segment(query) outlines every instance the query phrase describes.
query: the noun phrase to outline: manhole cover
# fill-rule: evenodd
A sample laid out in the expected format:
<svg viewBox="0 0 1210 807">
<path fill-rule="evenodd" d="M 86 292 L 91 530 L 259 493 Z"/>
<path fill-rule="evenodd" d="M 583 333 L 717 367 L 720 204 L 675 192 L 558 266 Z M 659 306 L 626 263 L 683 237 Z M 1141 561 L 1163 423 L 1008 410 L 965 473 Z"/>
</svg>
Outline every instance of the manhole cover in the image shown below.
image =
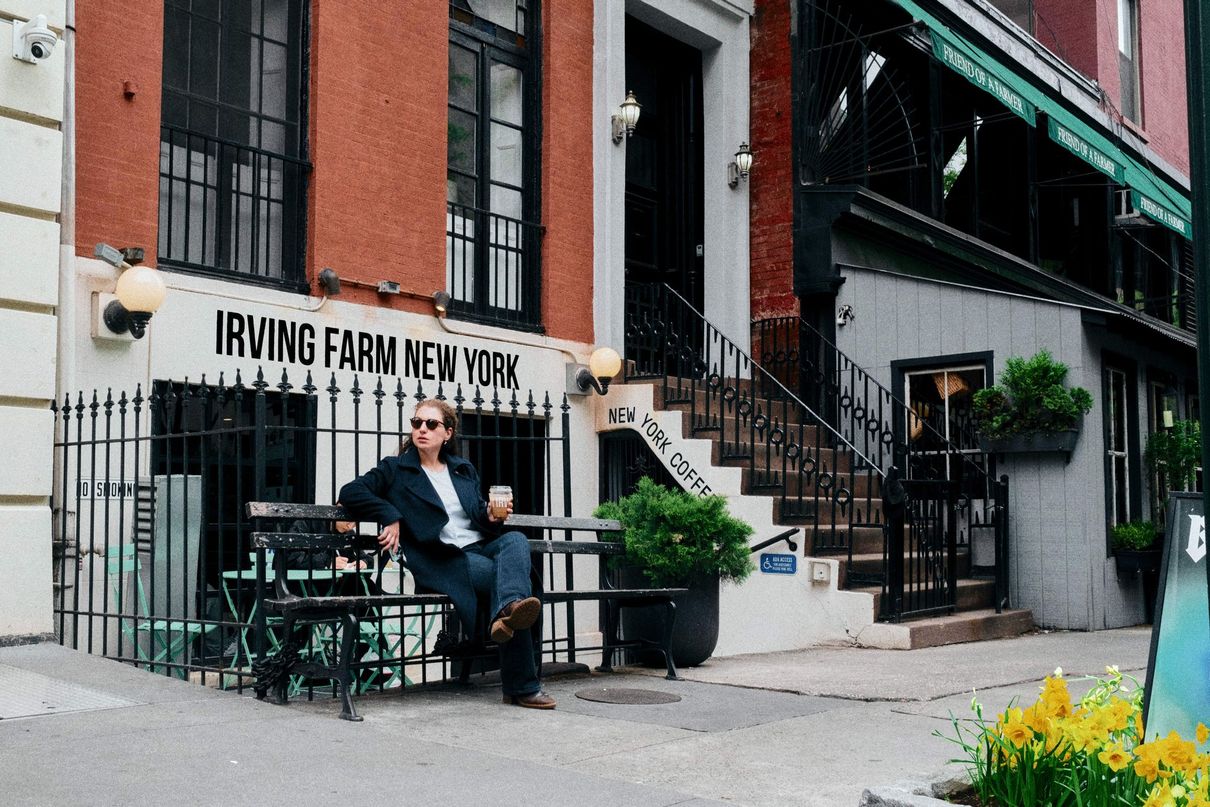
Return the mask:
<svg viewBox="0 0 1210 807">
<path fill-rule="evenodd" d="M 646 689 L 605 687 L 580 690 L 575 693 L 576 697 L 589 701 L 615 704 L 636 705 L 653 705 L 680 702 L 681 696 L 666 692 Z"/>
</svg>

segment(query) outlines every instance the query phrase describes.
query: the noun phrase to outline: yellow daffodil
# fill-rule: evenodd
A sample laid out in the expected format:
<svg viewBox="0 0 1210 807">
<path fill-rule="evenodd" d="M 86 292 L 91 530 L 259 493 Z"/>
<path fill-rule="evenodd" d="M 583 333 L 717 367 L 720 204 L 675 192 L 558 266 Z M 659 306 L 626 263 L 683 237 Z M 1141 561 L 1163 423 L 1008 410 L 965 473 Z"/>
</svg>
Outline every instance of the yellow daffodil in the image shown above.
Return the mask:
<svg viewBox="0 0 1210 807">
<path fill-rule="evenodd" d="M 1196 728 L 1196 740 L 1199 745 L 1205 744 L 1210 737 L 1210 730 L 1204 724 L 1199 722 Z"/>
<path fill-rule="evenodd" d="M 1129 753 L 1125 751 L 1120 743 L 1110 743 L 1098 756 L 1099 760 L 1115 772 L 1121 771 L 1129 765 L 1132 757 Z"/>
<path fill-rule="evenodd" d="M 1175 807 L 1175 800 L 1170 789 L 1167 784 L 1160 782 L 1153 788 L 1145 802 L 1143 807 Z"/>
<path fill-rule="evenodd" d="M 1148 784 L 1153 783 L 1159 776 L 1160 772 L 1158 766 L 1158 761 L 1153 757 L 1141 757 L 1134 762 L 1134 770 L 1137 776 L 1144 779 Z"/>
</svg>

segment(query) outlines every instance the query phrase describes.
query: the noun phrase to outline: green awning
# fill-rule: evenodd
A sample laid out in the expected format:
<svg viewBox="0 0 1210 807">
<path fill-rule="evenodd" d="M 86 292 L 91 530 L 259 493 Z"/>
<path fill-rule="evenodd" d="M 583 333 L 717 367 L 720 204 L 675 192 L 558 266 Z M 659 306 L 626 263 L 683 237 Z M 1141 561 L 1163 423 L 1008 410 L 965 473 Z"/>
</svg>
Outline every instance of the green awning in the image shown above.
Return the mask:
<svg viewBox="0 0 1210 807">
<path fill-rule="evenodd" d="M 1191 207 L 1188 197 L 1117 145 L 1098 129 L 1086 123 L 1073 111 L 956 33 L 914 0 L 891 0 L 928 27 L 937 59 L 981 89 L 987 92 L 1032 126 L 1036 124 L 1036 115 L 1040 112 L 1047 115 L 1049 136 L 1055 142 L 1119 184 L 1130 187 L 1135 207 L 1143 214 L 1188 239 L 1192 238 Z"/>
<path fill-rule="evenodd" d="M 1052 140 L 1120 184 L 1125 181 L 1125 167 L 1116 148 L 1094 145 L 1087 132 L 1083 131 L 1085 127 L 1074 128 L 1069 120 L 1066 125 L 1051 114 L 1048 118 L 1048 132 Z"/>
<path fill-rule="evenodd" d="M 1036 125 L 1036 107 L 1022 93 L 1014 76 L 964 41 L 951 34 L 943 34 L 931 28 L 934 54 L 940 61 L 964 77 L 977 87 L 991 94 L 1011 111 L 1032 126 Z"/>
</svg>

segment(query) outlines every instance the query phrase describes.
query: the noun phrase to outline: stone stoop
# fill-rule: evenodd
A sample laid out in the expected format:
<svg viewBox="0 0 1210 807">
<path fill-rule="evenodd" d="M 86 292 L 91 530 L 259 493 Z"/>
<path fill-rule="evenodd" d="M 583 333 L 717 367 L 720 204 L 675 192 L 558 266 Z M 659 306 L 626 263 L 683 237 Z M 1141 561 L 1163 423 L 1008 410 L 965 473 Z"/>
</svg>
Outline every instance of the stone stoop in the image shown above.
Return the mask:
<svg viewBox="0 0 1210 807">
<path fill-rule="evenodd" d="M 994 582 L 986 579 L 959 577 L 956 612 L 948 615 L 912 618 L 899 623 L 876 622 L 881 591 L 878 587 L 844 589 L 850 560 L 846 557 L 813 552 L 805 529 L 797 538 L 808 559 L 833 561 L 839 590 L 869 597 L 872 623 L 850 632 L 850 638 L 856 645 L 887 649 L 911 649 L 1007 637 L 1027 632 L 1035 627 L 1029 610 L 1007 610 L 997 615 L 994 610 Z M 814 519 L 782 518 L 779 513 L 778 499 L 772 494 L 752 489 L 748 471 L 739 469 L 737 461 L 719 459 L 717 431 L 703 430 L 694 434 L 683 406 L 664 404 L 658 383 L 629 381 L 625 387 L 650 387 L 652 409 L 681 414 L 679 439 L 685 443 L 710 444 L 709 464 L 716 469 L 738 472 L 738 497 L 730 491 L 719 490 L 735 500 L 731 510 L 741 518 L 749 507 L 763 512 L 761 522 L 772 517 L 772 524 L 788 527 L 813 525 Z M 881 535 L 872 535 L 877 529 L 855 528 L 853 564 L 855 569 L 882 563 Z M 969 568 L 969 556 L 960 550 L 960 576 Z M 632 423 L 637 432 L 641 423 Z M 755 541 L 765 537 L 757 534 Z"/>
<path fill-rule="evenodd" d="M 1006 638 L 1030 632 L 1035 628 L 1031 611 L 1027 609 L 1006 609 L 998 615 L 992 607 L 970 611 L 964 611 L 942 616 L 919 618 L 899 623 L 876 623 L 863 630 L 857 637 L 858 645 L 877 648 L 911 650 L 953 644 Z"/>
</svg>

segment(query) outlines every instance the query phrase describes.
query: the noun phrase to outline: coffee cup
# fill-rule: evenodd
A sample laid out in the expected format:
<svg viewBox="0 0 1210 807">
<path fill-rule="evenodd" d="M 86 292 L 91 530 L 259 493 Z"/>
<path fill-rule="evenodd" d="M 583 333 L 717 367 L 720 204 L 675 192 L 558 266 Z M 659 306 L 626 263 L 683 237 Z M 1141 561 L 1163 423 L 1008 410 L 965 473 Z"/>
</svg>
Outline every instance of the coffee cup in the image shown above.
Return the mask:
<svg viewBox="0 0 1210 807">
<path fill-rule="evenodd" d="M 513 492 L 510 486 L 497 485 L 490 487 L 489 492 L 488 503 L 489 511 L 493 518 L 500 520 L 505 520 L 508 516 L 508 508 L 511 504 L 513 500 Z"/>
</svg>

